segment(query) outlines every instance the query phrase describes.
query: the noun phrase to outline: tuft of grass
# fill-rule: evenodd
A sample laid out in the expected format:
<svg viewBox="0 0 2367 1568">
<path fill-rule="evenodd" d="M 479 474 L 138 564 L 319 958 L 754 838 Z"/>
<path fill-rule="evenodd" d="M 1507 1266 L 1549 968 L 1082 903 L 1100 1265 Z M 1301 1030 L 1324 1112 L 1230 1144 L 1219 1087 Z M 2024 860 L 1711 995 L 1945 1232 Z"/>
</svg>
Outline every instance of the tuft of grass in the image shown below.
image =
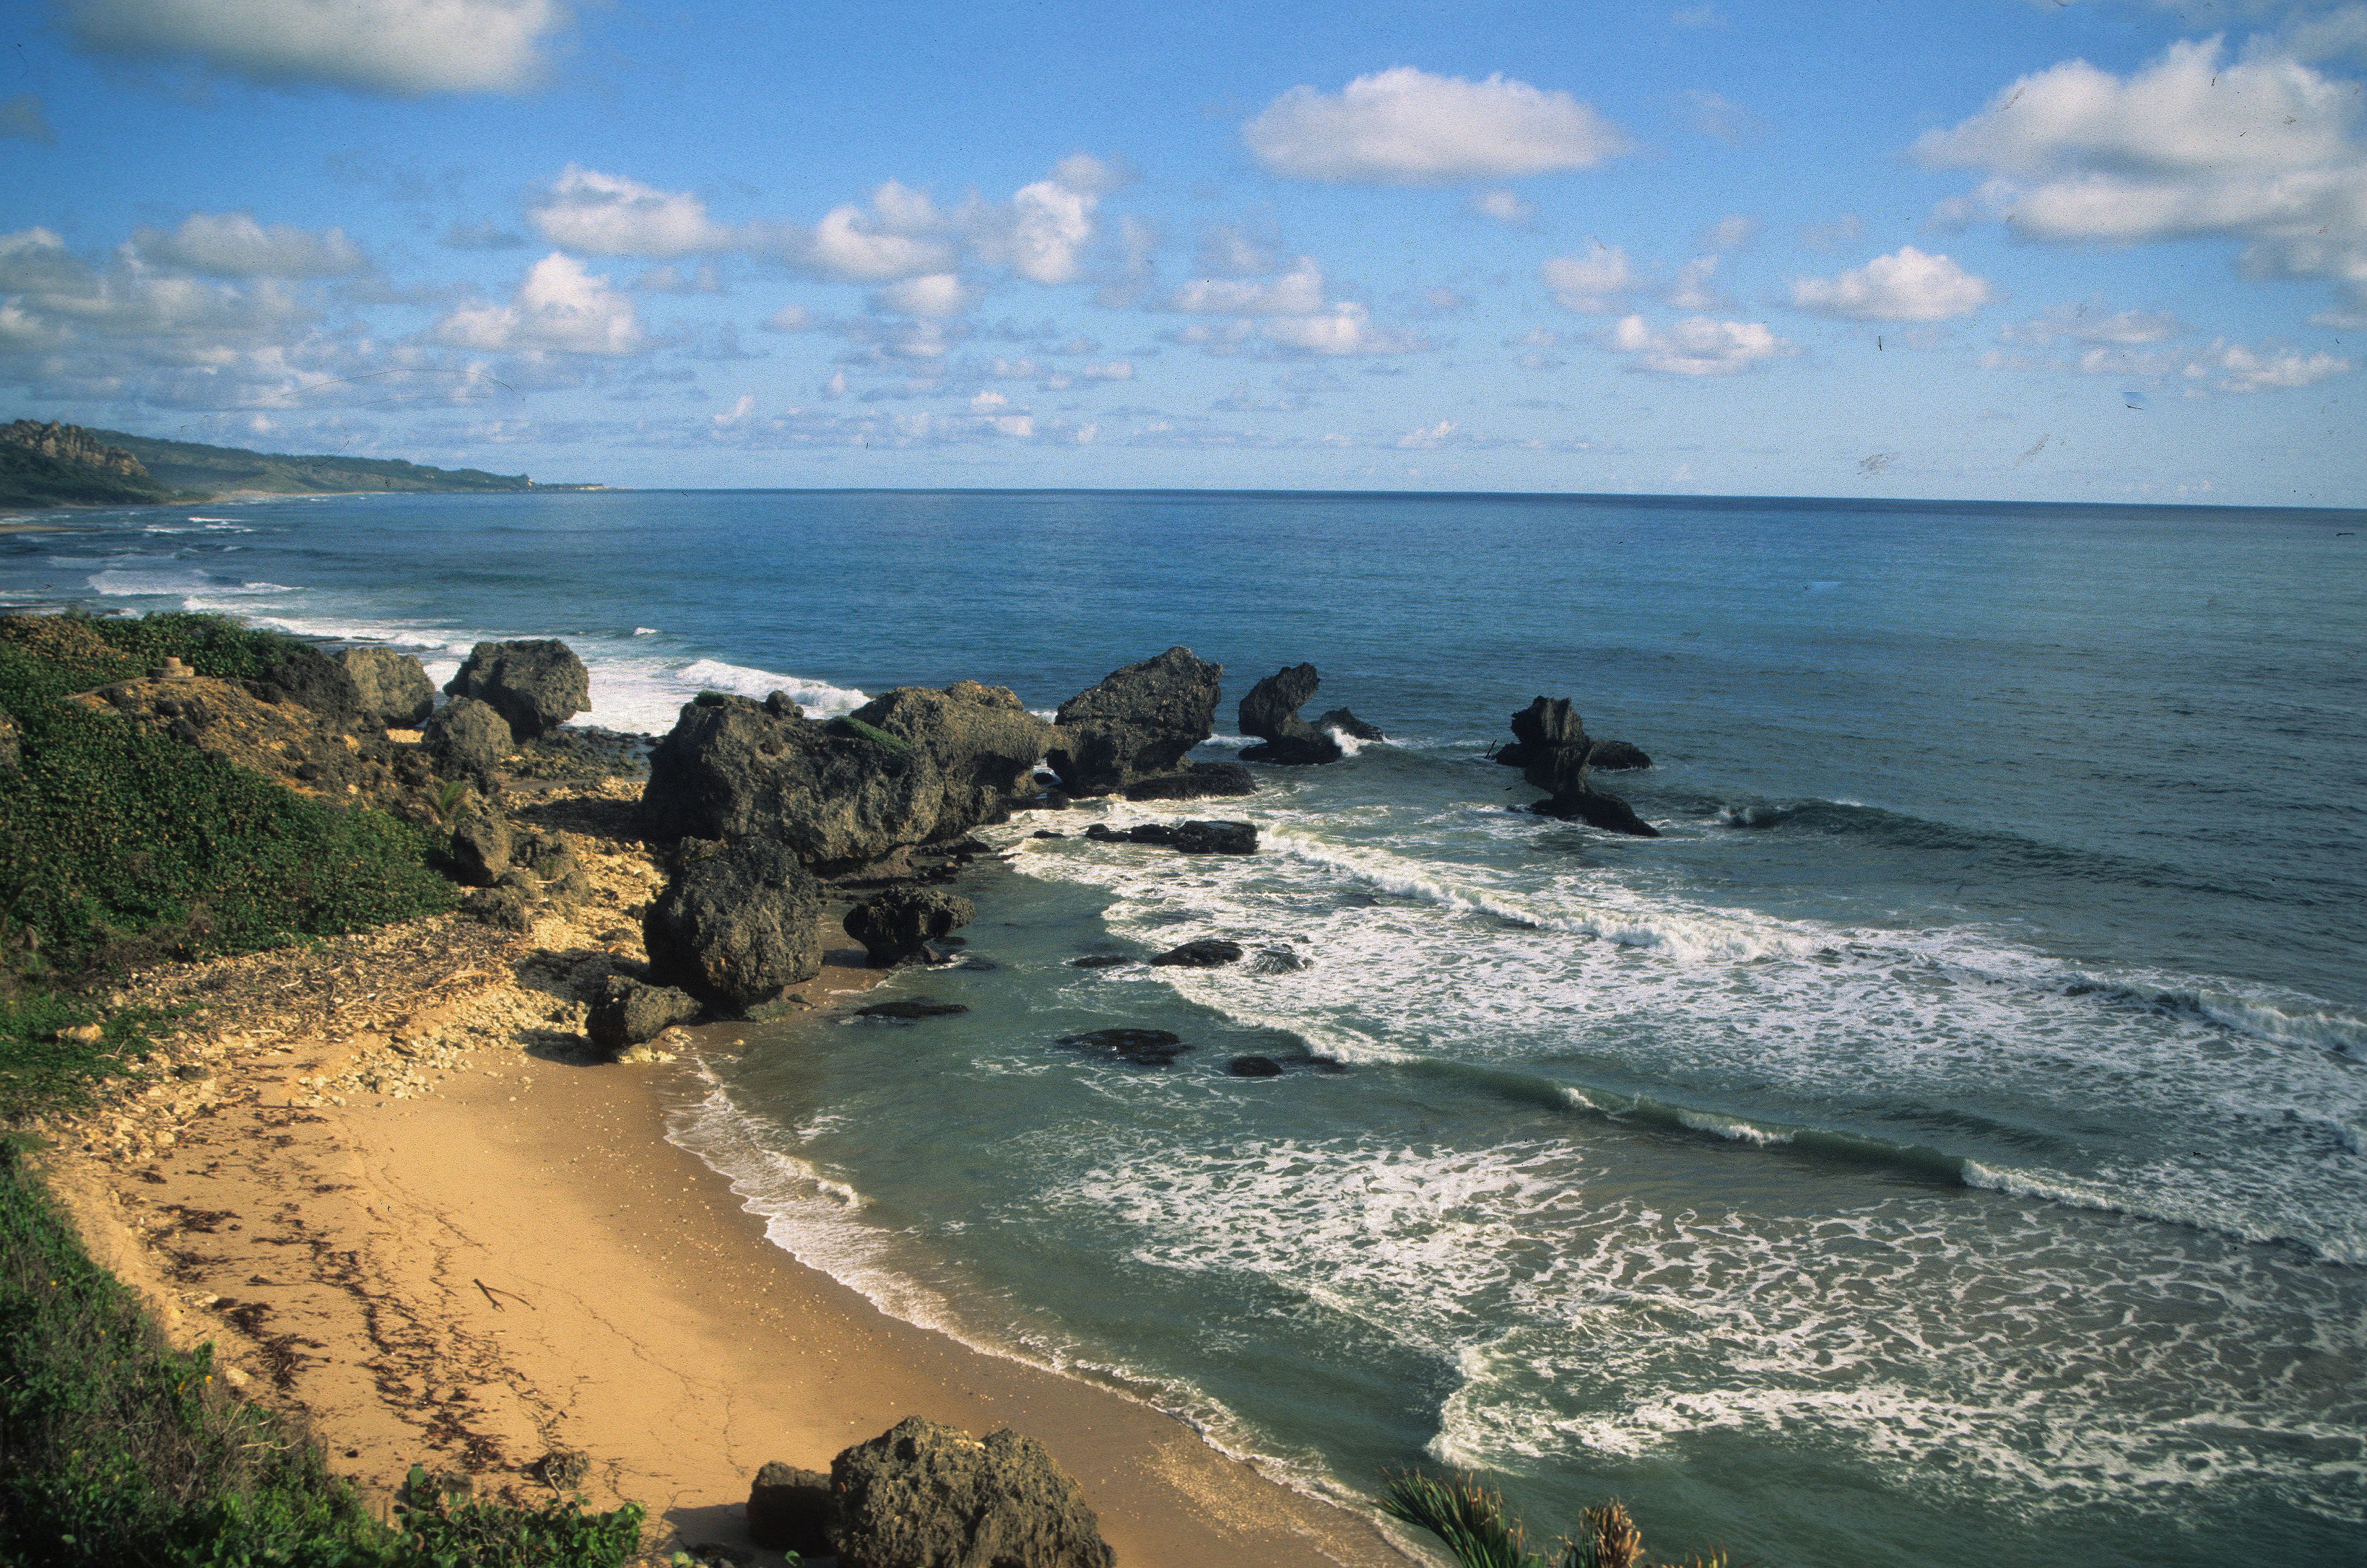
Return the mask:
<svg viewBox="0 0 2367 1568">
<path fill-rule="evenodd" d="M 870 741 L 900 753 L 911 753 L 915 748 L 912 742 L 884 730 L 865 721 L 847 716 L 830 720 L 830 728 L 836 733 Z"/>
<path fill-rule="evenodd" d="M 1379 1505 L 1385 1515 L 1429 1531 L 1444 1543 L 1460 1568 L 1642 1568 L 1645 1563 L 1640 1531 L 1623 1505 L 1616 1500 L 1582 1511 L 1579 1539 L 1562 1539 L 1550 1559 L 1527 1550 L 1523 1525 L 1511 1517 L 1501 1497 L 1467 1474 L 1444 1480 L 1410 1472 L 1387 1481 Z M 1720 1553 L 1670 1568 L 1726 1568 L 1726 1558 Z"/>
<path fill-rule="evenodd" d="M 51 993 L 0 998 L 0 1123 L 15 1123 L 37 1113 L 79 1109 L 90 1102 L 92 1087 L 108 1078 L 135 1072 L 152 1046 L 150 1029 L 158 1017 L 137 1010 L 107 1016 L 86 1003 Z M 82 1032 L 95 1027 L 96 1039 L 85 1038 Z"/>
</svg>

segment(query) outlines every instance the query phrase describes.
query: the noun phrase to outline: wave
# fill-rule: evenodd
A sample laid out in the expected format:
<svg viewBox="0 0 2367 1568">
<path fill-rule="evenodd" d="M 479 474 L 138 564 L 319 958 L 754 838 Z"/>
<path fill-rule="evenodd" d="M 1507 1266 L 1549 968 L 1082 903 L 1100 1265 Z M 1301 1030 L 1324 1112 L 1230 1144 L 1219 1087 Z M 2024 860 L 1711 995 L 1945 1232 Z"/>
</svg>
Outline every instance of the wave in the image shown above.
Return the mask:
<svg viewBox="0 0 2367 1568">
<path fill-rule="evenodd" d="M 216 607 L 206 601 L 279 594 L 297 591 L 290 586 L 266 581 L 242 581 L 219 578 L 199 570 L 151 570 L 110 569 L 90 574 L 87 585 L 105 597 L 167 597 L 183 599 L 185 609 L 196 610 Z"/>
<path fill-rule="evenodd" d="M 862 691 L 746 666 L 734 665 L 712 659 L 698 659 L 680 668 L 674 674 L 695 689 L 709 689 L 762 699 L 776 690 L 785 692 L 809 717 L 832 716 L 855 711 L 871 699 Z"/>
</svg>

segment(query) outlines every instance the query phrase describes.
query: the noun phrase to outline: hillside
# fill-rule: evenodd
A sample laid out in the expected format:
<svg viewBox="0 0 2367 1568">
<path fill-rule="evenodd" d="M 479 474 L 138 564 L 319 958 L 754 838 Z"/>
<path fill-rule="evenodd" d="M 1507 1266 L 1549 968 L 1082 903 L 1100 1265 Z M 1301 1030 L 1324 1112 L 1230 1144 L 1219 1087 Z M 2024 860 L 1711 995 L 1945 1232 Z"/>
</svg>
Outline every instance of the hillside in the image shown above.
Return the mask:
<svg viewBox="0 0 2367 1568">
<path fill-rule="evenodd" d="M 503 476 L 474 469 L 444 469 L 400 460 L 326 455 L 282 455 L 22 420 L 0 429 L 0 507 L 128 504 L 206 499 L 238 491 L 294 495 L 371 491 L 503 492 L 582 486 L 538 486 L 525 475 Z"/>
</svg>

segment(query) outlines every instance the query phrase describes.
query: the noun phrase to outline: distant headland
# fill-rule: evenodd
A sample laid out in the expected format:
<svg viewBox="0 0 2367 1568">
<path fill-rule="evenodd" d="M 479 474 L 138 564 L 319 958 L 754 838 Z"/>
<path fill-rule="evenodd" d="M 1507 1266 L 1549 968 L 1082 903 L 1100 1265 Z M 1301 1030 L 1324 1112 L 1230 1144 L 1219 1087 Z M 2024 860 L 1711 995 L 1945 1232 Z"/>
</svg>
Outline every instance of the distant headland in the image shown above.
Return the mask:
<svg viewBox="0 0 2367 1568">
<path fill-rule="evenodd" d="M 446 469 L 397 459 L 272 454 L 20 419 L 0 429 L 0 509 L 119 505 L 204 501 L 232 494 L 301 495 L 376 491 L 509 492 L 605 489 L 590 484 L 538 484 L 525 475 L 504 476 L 470 468 Z"/>
</svg>

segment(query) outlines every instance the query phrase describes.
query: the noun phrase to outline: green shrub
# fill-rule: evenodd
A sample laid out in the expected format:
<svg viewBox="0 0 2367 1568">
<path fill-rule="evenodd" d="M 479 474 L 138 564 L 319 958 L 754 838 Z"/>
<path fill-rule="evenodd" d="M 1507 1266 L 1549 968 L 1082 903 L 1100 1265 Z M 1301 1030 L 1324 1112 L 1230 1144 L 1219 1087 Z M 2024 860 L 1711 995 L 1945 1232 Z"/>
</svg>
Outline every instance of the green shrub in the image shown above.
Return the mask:
<svg viewBox="0 0 2367 1568">
<path fill-rule="evenodd" d="M 76 1109 L 89 1102 L 91 1085 L 133 1069 L 150 1048 L 148 1014 L 132 1010 L 107 1017 L 89 1005 L 51 993 L 0 998 L 0 1122 L 16 1122 L 39 1112 Z M 61 1031 L 95 1023 L 101 1032 L 96 1042 L 58 1038 Z"/>
</svg>

